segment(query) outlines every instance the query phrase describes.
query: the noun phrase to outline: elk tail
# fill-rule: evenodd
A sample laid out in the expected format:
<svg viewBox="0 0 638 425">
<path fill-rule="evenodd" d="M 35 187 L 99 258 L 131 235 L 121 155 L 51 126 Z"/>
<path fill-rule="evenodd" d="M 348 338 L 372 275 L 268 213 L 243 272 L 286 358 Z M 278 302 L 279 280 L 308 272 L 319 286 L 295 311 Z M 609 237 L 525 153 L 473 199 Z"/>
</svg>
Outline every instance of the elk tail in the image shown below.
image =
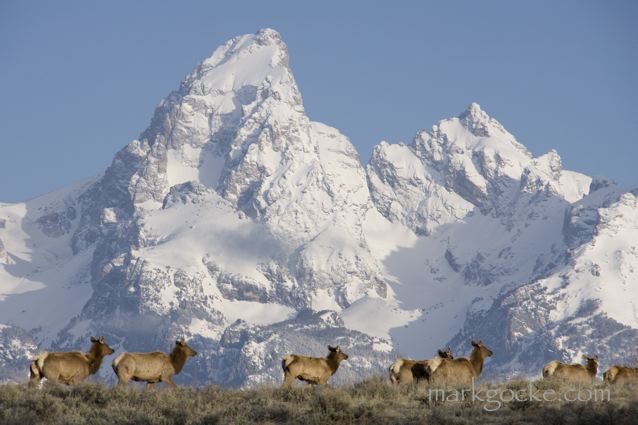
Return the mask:
<svg viewBox="0 0 638 425">
<path fill-rule="evenodd" d="M 404 364 L 404 360 L 402 359 L 397 359 L 389 368 L 390 379 L 392 383 L 397 383 L 402 365 Z"/>
<path fill-rule="evenodd" d="M 41 372 L 39 368 L 38 367 L 37 360 L 33 360 L 30 365 L 30 378 L 33 379 L 40 379 L 41 377 Z"/>
<path fill-rule="evenodd" d="M 558 365 L 558 361 L 553 361 L 549 363 L 543 368 L 543 377 L 546 378 L 551 377 L 554 373 Z"/>
<path fill-rule="evenodd" d="M 295 359 L 295 355 L 287 355 L 283 357 L 282 362 L 282 367 L 284 371 L 286 371 L 288 367 Z"/>
</svg>

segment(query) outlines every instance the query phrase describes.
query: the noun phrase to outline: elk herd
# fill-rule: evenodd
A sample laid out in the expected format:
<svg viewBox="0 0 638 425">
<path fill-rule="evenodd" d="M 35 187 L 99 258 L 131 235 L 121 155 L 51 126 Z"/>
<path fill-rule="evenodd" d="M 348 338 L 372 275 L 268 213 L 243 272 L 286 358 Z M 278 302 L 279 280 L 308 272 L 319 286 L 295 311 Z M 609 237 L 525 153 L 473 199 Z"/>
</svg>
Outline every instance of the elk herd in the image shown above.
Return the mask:
<svg viewBox="0 0 638 425">
<path fill-rule="evenodd" d="M 102 336 L 98 338 L 91 337 L 92 345 L 88 353 L 76 352 L 45 352 L 39 355 L 30 364 L 30 385 L 35 387 L 44 377 L 48 380 L 68 384 L 75 384 L 84 381 L 88 376 L 97 372 L 104 357 L 114 353 Z M 179 373 L 182 369 L 187 359 L 198 354 L 182 339 L 176 341 L 173 351 L 168 355 L 161 352 L 139 353 L 124 352 L 111 363 L 118 380 L 118 385 L 125 385 L 129 380 L 146 382 L 149 391 L 156 382 L 162 382 L 174 387 L 172 376 Z"/>
<path fill-rule="evenodd" d="M 477 378 L 482 371 L 485 358 L 492 356 L 493 352 L 480 341 L 471 341 L 473 349 L 469 357 L 454 358 L 449 347 L 444 350 L 439 350 L 438 355 L 431 359 L 424 360 L 398 359 L 389 367 L 390 379 L 392 383 L 401 384 L 416 382 L 424 379 L 435 386 L 458 385 L 470 385 L 473 379 Z"/>
<path fill-rule="evenodd" d="M 451 385 L 468 385 L 481 374 L 485 359 L 494 353 L 480 341 L 470 341 L 473 348 L 469 357 L 454 358 L 449 346 L 430 359 L 416 360 L 399 358 L 389 368 L 390 381 L 394 384 L 407 384 L 425 381 L 436 387 Z M 130 381 L 146 382 L 146 387 L 149 391 L 155 383 L 162 382 L 172 387 L 176 386 L 171 377 L 181 372 L 187 360 L 198 354 L 181 338 L 176 341 L 172 352 L 168 355 L 162 352 L 126 352 L 119 355 L 112 363 L 112 368 L 118 379 L 118 386 L 125 385 Z M 80 383 L 99 370 L 104 357 L 115 353 L 102 336 L 98 338 L 91 337 L 91 349 L 87 352 L 43 352 L 30 362 L 30 385 L 35 386 L 43 379 L 68 384 Z M 348 359 L 348 355 L 338 346 L 328 346 L 329 354 L 325 357 L 312 357 L 294 354 L 286 355 L 281 362 L 284 375 L 284 386 L 289 386 L 298 380 L 314 385 L 326 385 L 331 376 L 335 374 L 341 362 Z M 592 383 L 597 375 L 599 361 L 598 356 L 591 357 L 583 356 L 584 364 L 569 364 L 553 361 L 544 366 L 542 373 L 543 379 L 557 379 L 578 383 Z M 602 375 L 605 383 L 619 386 L 638 382 L 638 368 L 613 366 Z"/>
</svg>

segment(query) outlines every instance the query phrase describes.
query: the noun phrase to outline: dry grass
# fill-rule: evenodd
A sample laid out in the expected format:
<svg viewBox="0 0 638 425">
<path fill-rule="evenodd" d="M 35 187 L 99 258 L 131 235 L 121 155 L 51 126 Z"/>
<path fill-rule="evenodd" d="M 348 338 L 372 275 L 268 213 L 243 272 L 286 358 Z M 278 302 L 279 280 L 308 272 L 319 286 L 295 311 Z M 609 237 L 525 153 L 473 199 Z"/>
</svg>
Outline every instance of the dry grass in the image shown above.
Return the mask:
<svg viewBox="0 0 638 425">
<path fill-rule="evenodd" d="M 286 423 L 310 425 L 331 423 L 340 424 L 541 424 L 633 424 L 638 416 L 638 396 L 635 388 L 612 392 L 610 401 L 568 402 L 561 400 L 550 402 L 508 400 L 493 412 L 485 410 L 486 402 L 432 400 L 426 387 L 393 387 L 385 379 L 375 378 L 349 387 L 325 388 L 302 387 L 289 389 L 268 387 L 251 390 L 228 390 L 215 387 L 196 388 L 162 389 L 147 393 L 138 387 L 112 389 L 100 384 L 87 384 L 71 387 L 48 384 L 39 389 L 31 389 L 21 385 L 0 385 L 0 424 L 200 424 L 279 424 Z M 530 383 L 521 380 L 498 384 L 483 384 L 477 388 L 481 391 L 493 390 L 498 392 L 523 391 L 529 388 Z M 553 390 L 559 394 L 570 389 L 562 384 L 542 381 L 531 383 L 535 391 Z"/>
</svg>

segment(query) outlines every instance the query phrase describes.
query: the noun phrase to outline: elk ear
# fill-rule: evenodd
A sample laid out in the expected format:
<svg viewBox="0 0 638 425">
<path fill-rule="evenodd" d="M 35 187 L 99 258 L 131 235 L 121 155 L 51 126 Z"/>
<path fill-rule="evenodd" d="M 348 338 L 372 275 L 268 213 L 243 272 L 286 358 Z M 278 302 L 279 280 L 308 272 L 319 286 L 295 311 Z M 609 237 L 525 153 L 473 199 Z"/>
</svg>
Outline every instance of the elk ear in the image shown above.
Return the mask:
<svg viewBox="0 0 638 425">
<path fill-rule="evenodd" d="M 600 356 L 596 355 L 595 354 L 594 359 L 597 363 L 599 361 L 599 357 Z"/>
<path fill-rule="evenodd" d="M 103 336 L 100 336 L 98 340 L 101 344 L 105 344 L 105 340 Z"/>
<path fill-rule="evenodd" d="M 480 341 L 474 340 L 472 340 L 471 343 L 472 346 L 477 347 L 480 345 Z"/>
<path fill-rule="evenodd" d="M 329 345 L 328 347 L 329 351 L 334 352 L 336 351 L 336 347 L 331 346 Z"/>
<path fill-rule="evenodd" d="M 90 341 L 93 343 L 98 342 L 98 341 L 95 336 L 91 336 Z"/>
<path fill-rule="evenodd" d="M 175 341 L 176 345 L 183 346 L 184 346 L 184 342 L 183 339 L 179 339 Z"/>
</svg>

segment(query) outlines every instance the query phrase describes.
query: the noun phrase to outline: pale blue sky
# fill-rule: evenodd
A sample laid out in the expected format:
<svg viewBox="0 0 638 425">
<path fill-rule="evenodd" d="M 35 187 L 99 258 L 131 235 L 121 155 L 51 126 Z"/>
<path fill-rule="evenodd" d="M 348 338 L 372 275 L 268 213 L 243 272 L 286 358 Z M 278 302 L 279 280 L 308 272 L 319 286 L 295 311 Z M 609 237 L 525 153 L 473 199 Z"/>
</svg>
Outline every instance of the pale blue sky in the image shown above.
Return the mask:
<svg viewBox="0 0 638 425">
<path fill-rule="evenodd" d="M 384 139 L 391 142 L 410 141 L 416 132 L 446 117 L 458 115 L 471 101 L 477 101 L 536 155 L 556 147 L 565 167 L 592 175 L 607 176 L 623 183 L 638 183 L 635 163 L 638 156 L 638 1 L 517 1 L 361 2 L 225 1 L 154 2 L 150 1 L 68 2 L 2 0 L 0 8 L 0 202 L 23 200 L 99 173 L 109 165 L 114 154 L 147 127 L 155 107 L 194 66 L 228 38 L 269 26 L 279 31 L 289 47 L 291 62 L 309 117 L 341 129 L 357 147 L 365 163 L 373 145 Z"/>
</svg>

